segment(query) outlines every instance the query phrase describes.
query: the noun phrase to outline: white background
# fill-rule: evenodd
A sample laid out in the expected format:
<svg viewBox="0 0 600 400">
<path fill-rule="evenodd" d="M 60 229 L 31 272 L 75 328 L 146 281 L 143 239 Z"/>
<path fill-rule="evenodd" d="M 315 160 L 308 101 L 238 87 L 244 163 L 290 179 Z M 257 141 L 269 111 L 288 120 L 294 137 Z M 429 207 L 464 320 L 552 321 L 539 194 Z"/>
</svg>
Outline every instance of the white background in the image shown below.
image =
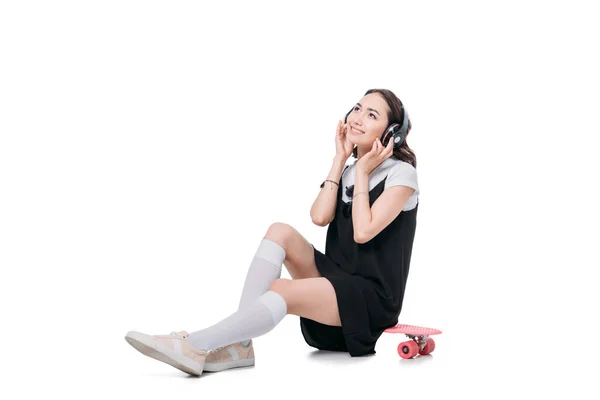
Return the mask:
<svg viewBox="0 0 600 400">
<path fill-rule="evenodd" d="M 15 1 L 0 5 L 0 236 L 3 398 L 209 398 L 243 396 L 278 399 L 333 396 L 356 398 L 364 396 L 494 398 L 552 395 L 597 399 L 597 344 L 598 194 L 598 93 L 598 24 L 590 2 L 406 2 L 360 1 L 316 2 L 70 1 L 41 2 Z M 247 268 L 265 232 L 273 222 L 288 222 L 324 252 L 326 229 L 312 224 L 309 211 L 332 164 L 336 124 L 369 88 L 389 88 L 405 103 L 414 125 L 407 141 L 416 154 L 421 195 L 416 236 L 401 322 L 442 329 L 434 354 L 414 360 L 401 360 L 395 352 L 402 335 L 382 335 L 373 357 L 353 358 L 344 353 L 317 352 L 303 341 L 297 316 L 289 315 L 269 334 L 255 339 L 256 367 L 192 377 L 137 352 L 123 338 L 129 329 L 154 334 L 201 329 L 229 315 L 237 306 Z"/>
</svg>

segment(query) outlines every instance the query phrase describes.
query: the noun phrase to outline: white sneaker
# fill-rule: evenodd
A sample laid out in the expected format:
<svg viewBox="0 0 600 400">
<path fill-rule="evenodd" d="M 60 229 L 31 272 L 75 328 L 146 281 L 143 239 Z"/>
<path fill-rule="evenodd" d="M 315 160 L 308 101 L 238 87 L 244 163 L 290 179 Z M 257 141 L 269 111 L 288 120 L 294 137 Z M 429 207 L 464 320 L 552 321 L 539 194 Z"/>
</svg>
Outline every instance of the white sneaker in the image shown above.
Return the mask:
<svg viewBox="0 0 600 400">
<path fill-rule="evenodd" d="M 207 353 L 206 351 L 195 348 L 187 338 L 188 334 L 186 331 L 174 332 L 168 335 L 149 335 L 135 331 L 129 331 L 125 337 L 125 340 L 136 349 L 145 355 L 168 364 L 178 369 L 191 375 L 200 376 L 203 370 Z"/>
<path fill-rule="evenodd" d="M 255 359 L 252 340 L 250 340 L 248 346 L 244 346 L 240 343 L 235 343 L 209 351 L 206 357 L 204 365 L 204 371 L 214 372 L 221 371 L 232 368 L 252 366 L 255 364 Z"/>
</svg>

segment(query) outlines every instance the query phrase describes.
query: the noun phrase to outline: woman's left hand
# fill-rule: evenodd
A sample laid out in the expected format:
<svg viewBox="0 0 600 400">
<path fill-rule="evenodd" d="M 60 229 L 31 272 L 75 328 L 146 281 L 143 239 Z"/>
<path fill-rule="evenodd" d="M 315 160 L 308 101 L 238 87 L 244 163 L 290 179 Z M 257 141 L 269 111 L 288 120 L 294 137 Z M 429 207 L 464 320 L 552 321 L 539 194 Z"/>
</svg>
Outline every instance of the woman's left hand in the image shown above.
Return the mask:
<svg viewBox="0 0 600 400">
<path fill-rule="evenodd" d="M 393 145 L 394 141 L 390 139 L 387 146 L 383 146 L 378 137 L 374 142 L 371 151 L 370 151 L 361 157 L 356 166 L 357 170 L 364 171 L 368 175 L 379 165 L 386 159 L 390 157 L 393 153 Z"/>
</svg>

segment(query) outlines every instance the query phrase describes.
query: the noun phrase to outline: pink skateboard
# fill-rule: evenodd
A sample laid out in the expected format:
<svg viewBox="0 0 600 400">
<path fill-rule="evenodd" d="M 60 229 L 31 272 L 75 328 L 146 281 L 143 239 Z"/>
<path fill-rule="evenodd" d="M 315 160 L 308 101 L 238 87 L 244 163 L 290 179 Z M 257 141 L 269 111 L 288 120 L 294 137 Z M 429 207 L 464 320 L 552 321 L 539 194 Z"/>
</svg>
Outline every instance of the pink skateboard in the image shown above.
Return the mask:
<svg viewBox="0 0 600 400">
<path fill-rule="evenodd" d="M 383 332 L 392 333 L 400 333 L 404 334 L 411 339 L 411 340 L 400 343 L 397 348 L 398 354 L 404 359 L 409 359 L 415 357 L 417 354 L 424 355 L 431 353 L 435 348 L 435 343 L 433 339 L 429 337 L 430 335 L 441 334 L 441 330 L 417 326 L 401 324 L 395 326 L 387 329 Z"/>
</svg>

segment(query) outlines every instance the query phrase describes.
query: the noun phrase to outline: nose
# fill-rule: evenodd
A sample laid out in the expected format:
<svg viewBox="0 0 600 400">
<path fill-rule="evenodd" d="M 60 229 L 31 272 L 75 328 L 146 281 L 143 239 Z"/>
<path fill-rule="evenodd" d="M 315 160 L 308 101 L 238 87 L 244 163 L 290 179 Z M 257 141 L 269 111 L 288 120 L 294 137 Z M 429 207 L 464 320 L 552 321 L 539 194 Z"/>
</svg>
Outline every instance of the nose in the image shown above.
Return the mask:
<svg viewBox="0 0 600 400">
<path fill-rule="evenodd" d="M 355 124 L 361 126 L 362 126 L 362 121 L 363 117 L 362 112 L 358 112 L 355 118 Z"/>
</svg>

